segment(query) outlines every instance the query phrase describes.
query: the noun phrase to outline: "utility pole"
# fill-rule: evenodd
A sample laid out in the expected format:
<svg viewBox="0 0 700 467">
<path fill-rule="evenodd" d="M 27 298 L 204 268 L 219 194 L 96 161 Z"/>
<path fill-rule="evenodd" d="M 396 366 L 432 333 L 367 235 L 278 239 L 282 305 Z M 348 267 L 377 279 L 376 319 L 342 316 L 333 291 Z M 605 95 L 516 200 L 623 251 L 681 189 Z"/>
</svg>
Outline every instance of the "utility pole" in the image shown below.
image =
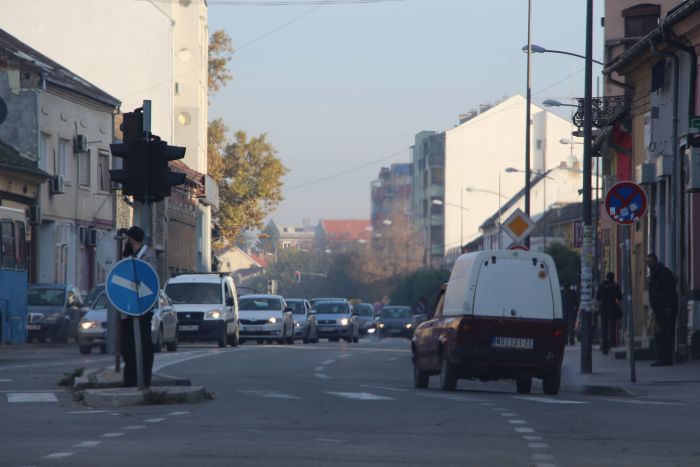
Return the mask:
<svg viewBox="0 0 700 467">
<path fill-rule="evenodd" d="M 531 151 L 531 56 L 532 52 L 531 47 L 531 0 L 528 1 L 527 45 L 527 69 L 526 102 L 526 124 L 525 147 L 525 191 L 524 210 L 526 215 L 530 217 L 530 201 L 531 179 L 530 167 Z M 525 244 L 529 249 L 530 245 L 530 239 L 529 235 L 525 239 Z"/>
</svg>

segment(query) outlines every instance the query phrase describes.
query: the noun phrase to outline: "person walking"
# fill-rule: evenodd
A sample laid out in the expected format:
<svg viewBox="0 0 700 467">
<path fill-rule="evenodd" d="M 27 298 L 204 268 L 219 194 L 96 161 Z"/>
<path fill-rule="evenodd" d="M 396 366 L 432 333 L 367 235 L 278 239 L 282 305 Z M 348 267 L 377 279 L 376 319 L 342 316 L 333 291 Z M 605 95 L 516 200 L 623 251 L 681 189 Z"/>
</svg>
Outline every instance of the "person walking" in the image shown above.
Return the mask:
<svg viewBox="0 0 700 467">
<path fill-rule="evenodd" d="M 121 348 L 124 361 L 123 382 L 123 387 L 137 387 L 136 343 L 134 337 L 133 324 L 128 315 L 122 315 L 120 334 L 121 334 Z M 131 257 L 143 260 L 157 270 L 155 253 L 144 243 L 145 233 L 139 226 L 132 226 L 125 233 L 127 241 L 124 250 L 123 257 Z M 149 311 L 139 317 L 141 344 L 143 359 L 144 383 L 146 387 L 150 387 L 154 355 L 154 349 L 152 340 L 151 323 L 154 311 Z"/>
<path fill-rule="evenodd" d="M 672 272 L 660 262 L 654 253 L 649 253 L 645 259 L 649 270 L 648 282 L 649 302 L 653 312 L 655 341 L 657 358 L 651 366 L 669 366 L 673 364 L 675 327 L 678 299 L 674 280 Z"/>
<path fill-rule="evenodd" d="M 615 340 L 615 335 L 618 320 L 622 317 L 622 311 L 619 302 L 622 298 L 622 292 L 620 287 L 615 281 L 615 276 L 613 272 L 608 272 L 604 281 L 599 286 L 597 291 L 596 298 L 598 300 L 601 317 L 601 334 L 602 344 L 601 349 L 604 354 L 608 354 L 611 346 Z"/>
</svg>

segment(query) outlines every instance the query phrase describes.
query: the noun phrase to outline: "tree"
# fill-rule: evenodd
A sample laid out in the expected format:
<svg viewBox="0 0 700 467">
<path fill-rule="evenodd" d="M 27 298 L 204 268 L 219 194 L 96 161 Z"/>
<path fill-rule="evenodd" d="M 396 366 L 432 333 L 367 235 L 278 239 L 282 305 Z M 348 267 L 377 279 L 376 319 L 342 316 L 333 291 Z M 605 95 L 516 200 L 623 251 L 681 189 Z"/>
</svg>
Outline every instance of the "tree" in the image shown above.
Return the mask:
<svg viewBox="0 0 700 467">
<path fill-rule="evenodd" d="M 439 269 L 423 269 L 407 275 L 400 279 L 390 295 L 391 304 L 402 305 L 415 306 L 420 298 L 424 298 L 428 300 L 430 306 L 434 306 L 434 301 L 438 294 L 441 286 L 449 280 L 450 271 Z"/>
<path fill-rule="evenodd" d="M 560 284 L 575 285 L 580 285 L 580 255 L 574 251 L 559 243 L 554 243 L 546 247 L 545 252 L 553 258 L 556 266 Z"/>
<path fill-rule="evenodd" d="M 215 179 L 219 185 L 220 205 L 218 216 L 222 237 L 230 242 L 235 241 L 244 229 L 259 229 L 263 227 L 263 220 L 283 200 L 282 191 L 282 178 L 288 171 L 277 156 L 274 147 L 268 142 L 265 134 L 249 140 L 245 132 L 239 130 L 235 135 L 235 142 L 226 145 L 221 158 L 221 178 Z M 213 130 L 212 137 L 216 136 Z"/>
<path fill-rule="evenodd" d="M 228 69 L 228 65 L 234 52 L 234 48 L 230 37 L 224 30 L 218 30 L 211 34 L 209 41 L 208 52 L 208 85 L 209 93 L 212 94 L 218 91 L 230 81 L 233 77 Z"/>
</svg>

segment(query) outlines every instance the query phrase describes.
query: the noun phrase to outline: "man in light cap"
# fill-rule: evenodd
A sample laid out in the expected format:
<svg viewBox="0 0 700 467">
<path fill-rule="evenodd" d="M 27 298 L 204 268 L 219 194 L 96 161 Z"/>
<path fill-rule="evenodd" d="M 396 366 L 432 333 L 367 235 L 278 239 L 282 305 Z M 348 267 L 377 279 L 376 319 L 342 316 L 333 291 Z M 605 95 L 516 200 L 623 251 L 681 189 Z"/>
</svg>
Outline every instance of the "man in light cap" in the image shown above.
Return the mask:
<svg viewBox="0 0 700 467">
<path fill-rule="evenodd" d="M 137 387 L 137 380 L 136 354 L 133 326 L 132 321 L 127 316 L 123 315 L 121 330 L 121 348 L 124 361 L 123 386 L 128 387 Z M 132 226 L 125 233 L 127 243 L 124 253 L 125 257 L 129 256 L 147 262 L 157 273 L 155 252 L 144 243 L 145 233 L 143 229 L 137 226 Z M 154 349 L 152 340 L 151 323 L 154 311 L 150 310 L 139 317 L 141 342 L 144 372 L 144 385 L 149 388 L 151 381 L 152 368 L 154 359 Z"/>
</svg>

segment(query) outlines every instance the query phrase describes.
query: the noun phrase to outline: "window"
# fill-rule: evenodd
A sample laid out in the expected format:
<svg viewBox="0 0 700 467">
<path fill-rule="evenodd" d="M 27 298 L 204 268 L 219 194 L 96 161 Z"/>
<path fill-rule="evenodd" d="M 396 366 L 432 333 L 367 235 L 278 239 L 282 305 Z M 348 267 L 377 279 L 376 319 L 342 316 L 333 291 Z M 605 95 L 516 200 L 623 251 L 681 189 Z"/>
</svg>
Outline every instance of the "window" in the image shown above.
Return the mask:
<svg viewBox="0 0 700 467">
<path fill-rule="evenodd" d="M 27 255 L 26 232 L 24 223 L 20 221 L 15 221 L 16 235 L 16 266 L 18 269 L 27 270 Z"/>
<path fill-rule="evenodd" d="M 57 159 L 55 165 L 55 170 L 57 175 L 62 175 L 65 181 L 70 179 L 69 167 L 70 169 L 70 155 L 71 143 L 69 140 L 60 138 L 59 142 Z"/>
<path fill-rule="evenodd" d="M 78 177 L 79 185 L 85 187 L 90 187 L 90 163 L 91 151 L 90 150 L 78 154 Z"/>
<path fill-rule="evenodd" d="M 1 258 L 1 262 L 0 267 L 8 269 L 14 269 L 16 266 L 15 238 L 13 222 L 8 220 L 3 220 L 0 225 L 1 243 L 1 250 L 0 254 Z"/>
<path fill-rule="evenodd" d="M 640 4 L 622 11 L 625 23 L 625 37 L 642 37 L 653 30 L 658 26 L 658 20 L 660 16 L 660 6 L 653 4 Z"/>
<path fill-rule="evenodd" d="M 51 135 L 46 133 L 42 133 L 39 142 L 39 148 L 37 158 L 37 163 L 39 168 L 46 171 L 49 169 L 48 162 L 53 160 L 52 156 L 53 150 L 51 139 Z"/>
</svg>

